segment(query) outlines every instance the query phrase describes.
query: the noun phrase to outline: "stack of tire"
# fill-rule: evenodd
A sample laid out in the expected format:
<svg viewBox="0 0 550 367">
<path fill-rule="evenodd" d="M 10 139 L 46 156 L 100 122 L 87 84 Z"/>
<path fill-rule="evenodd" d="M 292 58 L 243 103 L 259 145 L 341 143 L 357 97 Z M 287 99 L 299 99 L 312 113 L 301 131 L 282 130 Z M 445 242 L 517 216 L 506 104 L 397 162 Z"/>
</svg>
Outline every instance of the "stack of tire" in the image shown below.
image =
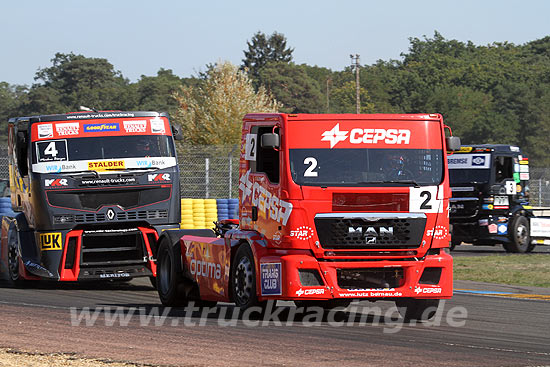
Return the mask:
<svg viewBox="0 0 550 367">
<path fill-rule="evenodd" d="M 181 199 L 181 219 L 180 228 L 185 229 L 194 229 L 193 212 L 193 199 L 188 199 L 184 198 L 186 199 Z"/>
<path fill-rule="evenodd" d="M 213 228 L 214 226 L 214 222 L 218 220 L 217 202 L 216 199 L 205 199 L 204 201 L 205 215 L 205 223 L 206 227 L 203 228 Z"/>
<path fill-rule="evenodd" d="M 0 197 L 0 217 L 6 216 L 13 217 L 17 214 L 13 212 L 11 204 L 11 198 L 9 197 Z"/>
<path fill-rule="evenodd" d="M 239 205 L 238 199 L 228 199 L 228 211 L 229 219 L 238 219 Z"/>
<path fill-rule="evenodd" d="M 205 214 L 204 199 L 193 199 L 193 221 L 194 227 L 195 229 L 199 229 L 206 228 L 205 223 L 206 221 Z"/>
<path fill-rule="evenodd" d="M 228 200 L 230 199 L 218 199 L 216 200 L 217 206 L 217 212 L 218 218 L 217 218 L 219 221 L 229 219 L 229 213 Z"/>
</svg>

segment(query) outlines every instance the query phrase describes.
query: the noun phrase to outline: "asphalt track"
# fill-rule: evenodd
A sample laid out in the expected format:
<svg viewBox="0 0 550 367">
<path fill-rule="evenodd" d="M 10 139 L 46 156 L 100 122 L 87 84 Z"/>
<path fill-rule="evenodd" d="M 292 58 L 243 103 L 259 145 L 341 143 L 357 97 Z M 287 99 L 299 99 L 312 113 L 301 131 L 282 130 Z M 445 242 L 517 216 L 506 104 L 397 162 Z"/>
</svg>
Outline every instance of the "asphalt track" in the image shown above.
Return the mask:
<svg viewBox="0 0 550 367">
<path fill-rule="evenodd" d="M 393 302 L 355 303 L 345 311 L 308 324 L 304 318 L 295 318 L 290 314 L 296 308 L 289 302 L 282 302 L 281 326 L 270 321 L 263 327 L 261 318 L 253 325 L 236 318 L 236 325 L 226 325 L 219 322 L 231 320 L 212 314 L 201 320 L 200 311 L 192 313 L 183 309 L 168 309 L 160 307 L 156 292 L 146 280 L 138 279 L 128 283 L 76 284 L 42 284 L 32 289 L 14 289 L 0 282 L 0 346 L 45 353 L 56 352 L 73 353 L 84 356 L 155 365 L 205 366 L 218 365 L 259 365 L 282 366 L 294 365 L 325 366 L 409 366 L 426 365 L 457 366 L 550 366 L 550 289 L 492 286 L 470 282 L 457 282 L 455 296 L 440 308 L 440 325 L 403 324 L 389 311 Z M 88 306 L 99 314 L 92 327 L 81 320 L 79 326 L 71 326 L 71 312 L 76 315 Z M 151 318 L 148 323 L 139 313 L 150 315 L 153 311 L 169 316 L 156 326 Z M 379 312 L 363 318 L 364 307 L 380 307 Z M 466 310 L 467 317 L 449 319 L 450 312 L 461 312 Z M 230 316 L 234 307 L 222 304 L 217 310 L 225 309 Z M 131 315 L 125 322 L 112 317 L 119 312 L 118 316 Z"/>
</svg>

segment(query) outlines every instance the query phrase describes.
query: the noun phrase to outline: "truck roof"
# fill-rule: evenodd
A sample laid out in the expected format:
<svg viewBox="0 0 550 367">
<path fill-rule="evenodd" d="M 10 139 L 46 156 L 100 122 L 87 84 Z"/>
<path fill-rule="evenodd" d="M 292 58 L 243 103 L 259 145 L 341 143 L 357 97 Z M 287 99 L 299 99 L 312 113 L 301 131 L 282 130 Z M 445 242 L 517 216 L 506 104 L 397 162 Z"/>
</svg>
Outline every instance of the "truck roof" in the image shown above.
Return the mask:
<svg viewBox="0 0 550 367">
<path fill-rule="evenodd" d="M 79 112 L 60 114 L 42 115 L 38 115 L 19 117 L 9 118 L 10 123 L 24 122 L 24 121 L 32 123 L 54 121 L 65 121 L 80 120 L 97 119 L 120 118 L 147 117 L 155 117 L 159 116 L 168 117 L 168 114 L 164 112 L 144 111 L 105 111 L 91 112 L 85 111 L 87 112 Z"/>
<path fill-rule="evenodd" d="M 503 144 L 471 144 L 465 145 L 463 144 L 460 151 L 455 153 L 467 153 L 477 151 L 481 151 L 503 153 L 516 153 L 521 154 L 520 148 L 516 146 Z"/>
<path fill-rule="evenodd" d="M 438 120 L 442 119 L 441 114 L 297 114 L 275 113 L 253 113 L 245 115 L 244 120 L 264 120 L 268 119 L 286 117 L 286 119 L 291 121 L 310 120 L 333 120 L 337 119 L 342 120 L 366 120 L 364 119 L 373 120 Z"/>
</svg>

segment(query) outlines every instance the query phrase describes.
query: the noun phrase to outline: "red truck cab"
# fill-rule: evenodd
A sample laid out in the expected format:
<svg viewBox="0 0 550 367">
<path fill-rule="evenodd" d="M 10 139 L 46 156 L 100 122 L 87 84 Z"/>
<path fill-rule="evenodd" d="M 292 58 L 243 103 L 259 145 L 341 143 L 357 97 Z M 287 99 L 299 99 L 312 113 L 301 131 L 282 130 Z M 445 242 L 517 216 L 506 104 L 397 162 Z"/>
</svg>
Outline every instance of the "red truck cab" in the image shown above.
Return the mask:
<svg viewBox="0 0 550 367">
<path fill-rule="evenodd" d="M 452 297 L 452 258 L 443 250 L 449 246 L 449 188 L 446 149 L 458 145 L 457 138 L 445 138 L 445 127 L 440 114 L 416 114 L 412 115 L 380 114 L 367 115 L 249 114 L 244 117 L 241 150 L 239 192 L 240 218 L 238 224 L 220 223 L 217 231 L 221 238 L 209 238 L 186 235 L 180 238 L 177 256 L 182 256 L 180 280 L 185 278 L 199 299 L 213 301 L 232 301 L 244 309 L 269 300 L 293 300 L 299 304 L 344 305 L 354 299 L 393 300 L 407 310 L 406 318 L 419 318 L 428 307 L 437 306 L 439 300 Z M 170 292 L 172 279 L 163 275 L 163 241 L 159 253 L 159 294 L 164 304 L 174 304 L 176 299 L 194 296 L 190 293 Z M 164 247 L 171 247 L 167 239 Z"/>
</svg>

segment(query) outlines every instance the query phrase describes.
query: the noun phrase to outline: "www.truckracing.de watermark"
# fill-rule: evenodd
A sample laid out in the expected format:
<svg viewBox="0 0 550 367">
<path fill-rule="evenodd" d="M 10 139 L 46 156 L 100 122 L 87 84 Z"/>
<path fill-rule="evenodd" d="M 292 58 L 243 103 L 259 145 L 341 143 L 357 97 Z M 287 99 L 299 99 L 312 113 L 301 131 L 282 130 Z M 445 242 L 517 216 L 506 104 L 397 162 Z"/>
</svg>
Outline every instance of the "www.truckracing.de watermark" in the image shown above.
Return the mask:
<svg viewBox="0 0 550 367">
<path fill-rule="evenodd" d="M 143 327 L 200 327 L 216 325 L 220 327 L 234 327 L 238 326 L 251 327 L 288 327 L 292 326 L 315 327 L 321 326 L 340 327 L 355 327 L 382 326 L 384 333 L 395 333 L 400 331 L 405 325 L 410 326 L 436 327 L 440 326 L 461 327 L 466 324 L 468 313 L 466 307 L 460 306 L 446 307 L 446 301 L 442 300 L 438 307 L 430 307 L 424 311 L 431 318 L 423 321 L 403 319 L 400 310 L 397 306 L 386 308 L 375 306 L 364 306 L 358 303 L 353 303 L 346 308 L 340 307 L 327 310 L 317 306 L 302 307 L 282 306 L 276 306 L 275 302 L 269 301 L 265 307 L 251 307 L 243 311 L 237 307 L 229 305 L 220 305 L 213 307 L 200 307 L 192 301 L 186 306 L 181 308 L 159 307 L 124 307 L 104 306 L 92 308 L 88 307 L 80 308 L 70 307 L 70 322 L 72 326 L 84 326 L 89 327 L 96 326 L 125 327 L 136 325 Z"/>
</svg>

